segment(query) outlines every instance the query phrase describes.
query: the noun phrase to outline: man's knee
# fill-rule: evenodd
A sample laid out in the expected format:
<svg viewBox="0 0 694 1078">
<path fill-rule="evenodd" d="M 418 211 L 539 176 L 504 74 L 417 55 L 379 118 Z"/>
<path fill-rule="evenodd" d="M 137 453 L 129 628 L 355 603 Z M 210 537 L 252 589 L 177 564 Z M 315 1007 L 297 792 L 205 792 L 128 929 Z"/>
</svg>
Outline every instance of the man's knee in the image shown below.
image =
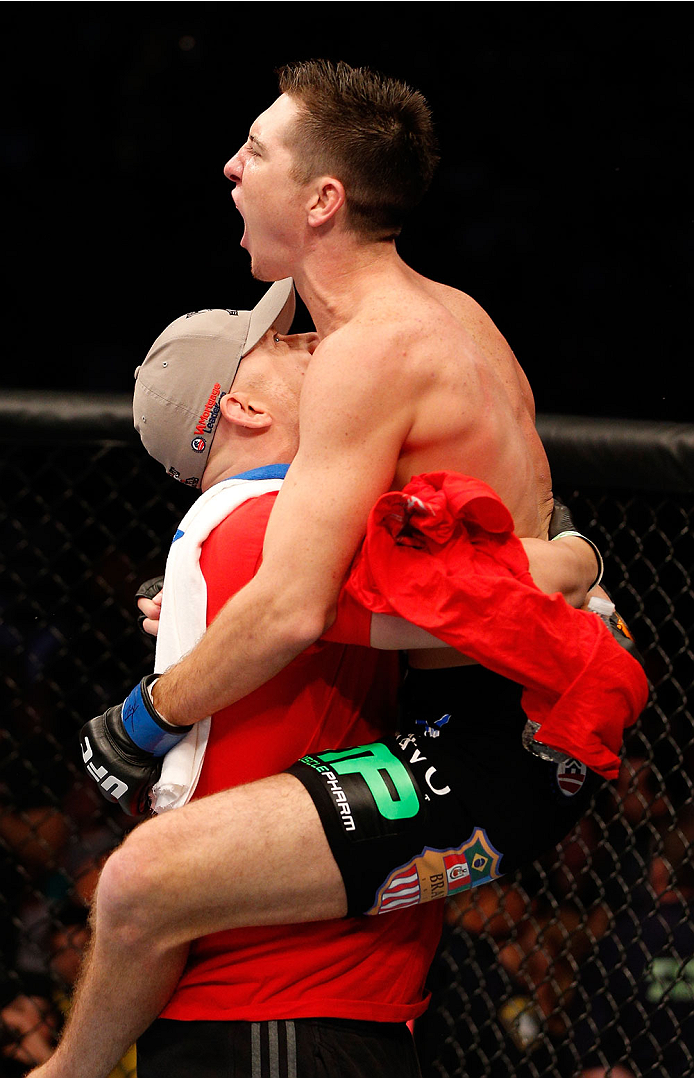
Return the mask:
<svg viewBox="0 0 694 1078">
<path fill-rule="evenodd" d="M 159 943 L 164 942 L 165 925 L 161 899 L 166 885 L 164 860 L 161 850 L 157 851 L 154 837 L 148 825 L 144 824 L 134 830 L 107 860 L 102 870 L 95 895 L 93 915 L 97 926 L 117 934 L 123 946 L 137 946 L 146 942 L 148 938 L 156 936 Z"/>
</svg>

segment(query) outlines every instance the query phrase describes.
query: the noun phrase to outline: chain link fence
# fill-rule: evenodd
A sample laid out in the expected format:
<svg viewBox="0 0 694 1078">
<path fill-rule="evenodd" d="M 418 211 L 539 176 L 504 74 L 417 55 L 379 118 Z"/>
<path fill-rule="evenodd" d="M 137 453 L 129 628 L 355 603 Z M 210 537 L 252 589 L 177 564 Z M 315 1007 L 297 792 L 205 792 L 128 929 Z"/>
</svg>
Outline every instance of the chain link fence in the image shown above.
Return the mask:
<svg viewBox="0 0 694 1078">
<path fill-rule="evenodd" d="M 484 886 L 447 906 L 446 930 L 431 975 L 432 1004 L 415 1029 L 424 1077 L 621 1078 L 670 1078 L 694 1074 L 694 870 L 692 866 L 694 733 L 690 700 L 693 672 L 691 568 L 694 556 L 691 521 L 694 480 L 694 427 L 541 417 L 539 423 L 553 466 L 556 489 L 606 556 L 606 584 L 645 656 L 653 691 L 649 707 L 628 737 L 620 779 L 601 788 L 590 815 L 557 850 L 513 878 Z M 2 722 L 0 726 L 0 947 L 0 1073 L 12 1078 L 48 1056 L 65 1014 L 89 932 L 87 910 L 101 864 L 132 824 L 101 799 L 80 765 L 77 733 L 83 720 L 122 698 L 152 664 L 153 646 L 138 632 L 133 596 L 139 582 L 161 571 L 174 528 L 195 495 L 165 478 L 132 433 L 129 402 L 122 397 L 16 393 L 3 403 L 0 624 Z M 115 1070 L 113 1078 L 135 1078 L 132 1053 Z"/>
</svg>

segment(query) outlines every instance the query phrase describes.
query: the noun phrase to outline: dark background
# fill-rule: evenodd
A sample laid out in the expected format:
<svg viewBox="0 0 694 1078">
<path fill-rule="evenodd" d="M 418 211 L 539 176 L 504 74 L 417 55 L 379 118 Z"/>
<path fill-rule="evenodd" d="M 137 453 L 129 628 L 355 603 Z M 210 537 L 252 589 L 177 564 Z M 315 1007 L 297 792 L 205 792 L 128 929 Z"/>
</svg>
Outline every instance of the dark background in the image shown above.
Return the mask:
<svg viewBox="0 0 694 1078">
<path fill-rule="evenodd" d="M 685 3 L 344 3 L 6 4 L 2 6 L 2 154 L 5 254 L 3 387 L 131 391 L 133 370 L 164 325 L 183 312 L 206 306 L 252 306 L 263 290 L 251 280 L 223 164 L 244 139 L 251 121 L 276 97 L 274 67 L 288 60 L 322 56 L 368 65 L 404 79 L 423 91 L 433 108 L 443 157 L 435 184 L 398 244 L 402 254 L 416 269 L 468 291 L 485 306 L 513 346 L 534 387 L 539 411 L 655 419 L 691 419 L 692 175 L 692 37 Z M 308 328 L 305 310 L 295 328 Z"/>
</svg>

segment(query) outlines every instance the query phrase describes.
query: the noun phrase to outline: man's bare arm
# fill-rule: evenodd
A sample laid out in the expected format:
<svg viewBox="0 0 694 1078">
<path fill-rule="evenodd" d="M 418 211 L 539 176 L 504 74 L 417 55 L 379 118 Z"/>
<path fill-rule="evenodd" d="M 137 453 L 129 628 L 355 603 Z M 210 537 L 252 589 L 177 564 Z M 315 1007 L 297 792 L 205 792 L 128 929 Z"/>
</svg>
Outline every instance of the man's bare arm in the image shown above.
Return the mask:
<svg viewBox="0 0 694 1078">
<path fill-rule="evenodd" d="M 582 539 L 568 535 L 550 545 L 546 540 L 528 539 L 522 541 L 528 555 L 531 575 L 538 586 L 549 595 L 559 591 L 570 605 L 580 608 L 584 605 L 590 585 L 595 577 L 596 563 L 594 553 Z M 383 650 L 403 650 L 446 646 L 426 631 L 396 616 L 386 615 L 372 615 L 371 646 Z M 149 634 L 157 636 L 161 605 L 161 592 L 152 599 L 139 599 L 137 604 L 144 618 L 143 629 Z"/>
<path fill-rule="evenodd" d="M 333 620 L 340 587 L 364 531 L 372 504 L 392 484 L 399 453 L 411 425 L 409 402 L 416 399 L 416 386 L 405 384 L 396 367 L 402 354 L 392 346 L 393 358 L 362 371 L 358 366 L 364 355 L 377 359 L 365 339 L 351 356 L 349 348 L 314 356 L 304 383 L 301 405 L 301 445 L 270 515 L 261 567 L 256 576 L 225 605 L 193 650 L 153 682 L 153 674 L 141 680 L 124 701 L 87 722 L 80 733 L 84 765 L 105 796 L 117 800 L 127 813 L 140 813 L 162 756 L 184 737 L 190 725 L 244 697 L 271 678 L 324 632 Z"/>
<path fill-rule="evenodd" d="M 391 486 L 400 449 L 407 436 L 411 420 L 412 387 L 405 386 L 397 355 L 390 357 L 388 347 L 374 357 L 372 344 L 368 366 L 363 361 L 367 342 L 333 343 L 336 334 L 315 354 L 306 377 L 301 400 L 301 446 L 275 503 L 267 529 L 262 565 L 256 577 L 227 603 L 196 647 L 154 685 L 153 698 L 157 710 L 175 725 L 195 722 L 248 694 L 276 674 L 319 636 L 332 619 L 339 589 L 364 532 L 368 513 L 379 496 Z"/>
</svg>

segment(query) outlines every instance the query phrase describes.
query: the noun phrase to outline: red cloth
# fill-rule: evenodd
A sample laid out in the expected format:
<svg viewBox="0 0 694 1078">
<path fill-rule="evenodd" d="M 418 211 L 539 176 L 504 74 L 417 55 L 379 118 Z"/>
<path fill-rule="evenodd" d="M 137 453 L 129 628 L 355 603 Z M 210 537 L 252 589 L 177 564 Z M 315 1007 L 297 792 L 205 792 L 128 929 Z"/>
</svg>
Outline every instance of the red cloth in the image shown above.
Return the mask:
<svg viewBox="0 0 694 1078">
<path fill-rule="evenodd" d="M 343 587 L 338 598 L 336 617 L 334 623 L 321 637 L 322 641 L 330 641 L 341 643 L 359 644 L 364 647 L 370 647 L 372 612 L 356 600 L 346 587 Z"/>
<path fill-rule="evenodd" d="M 427 1008 L 425 980 L 440 934 L 444 904 L 431 903 L 385 916 L 233 930 L 211 934 L 193 943 L 184 975 L 161 1017 L 185 1020 L 237 1020 L 254 1021 L 311 1017 L 330 1017 L 401 1022 L 417 1017 Z M 320 750 L 374 741 L 393 728 L 398 657 L 357 646 L 320 642 L 310 648 L 271 681 L 236 704 L 215 715 L 195 798 L 281 771 L 303 755 Z M 276 495 L 268 494 L 249 500 L 229 515 L 204 544 L 200 563 L 208 585 L 208 623 L 233 593 L 254 576 L 260 562 L 265 526 Z M 357 639 L 367 639 L 371 615 L 347 598 L 335 632 L 357 631 Z M 273 887 L 273 865 L 267 865 L 267 887 Z"/>
<path fill-rule="evenodd" d="M 383 494 L 370 515 L 366 536 L 346 586 L 355 598 L 374 612 L 396 614 L 420 626 L 488 668 L 524 686 L 522 704 L 528 717 L 541 725 L 535 739 L 568 753 L 607 778 L 617 777 L 624 729 L 634 722 L 647 703 L 648 684 L 640 664 L 620 646 L 596 614 L 571 608 L 559 593 L 548 597 L 532 583 L 523 544 L 514 536 L 512 517 L 494 491 L 481 481 L 453 473 L 439 472 L 415 477 L 402 491 Z"/>
</svg>

